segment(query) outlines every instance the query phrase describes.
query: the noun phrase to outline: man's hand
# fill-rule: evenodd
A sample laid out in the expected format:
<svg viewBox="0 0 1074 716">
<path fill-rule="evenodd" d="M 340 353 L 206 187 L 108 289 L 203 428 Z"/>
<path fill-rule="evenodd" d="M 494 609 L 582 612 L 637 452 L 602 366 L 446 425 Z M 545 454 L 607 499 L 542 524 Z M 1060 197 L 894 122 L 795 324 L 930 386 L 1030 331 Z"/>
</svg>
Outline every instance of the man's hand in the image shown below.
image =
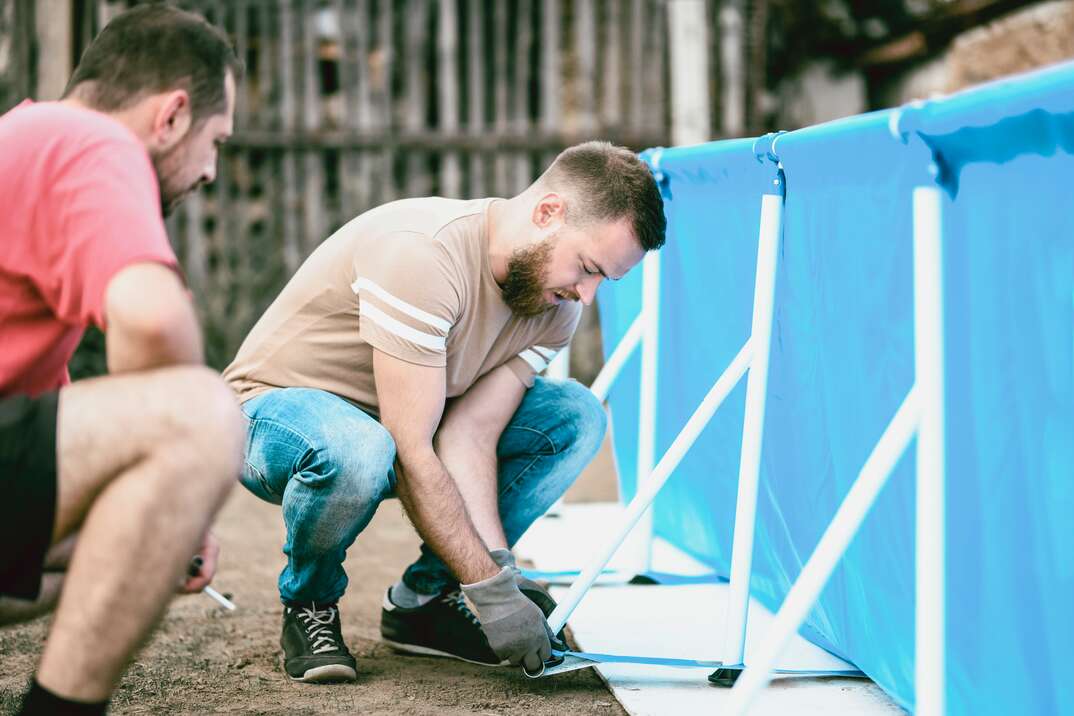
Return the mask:
<svg viewBox="0 0 1074 716">
<path fill-rule="evenodd" d="M 212 532 L 206 532 L 198 552 L 197 556 L 201 558 L 201 565 L 197 573 L 186 578 L 179 591 L 183 593 L 195 593 L 200 592 L 211 583 L 216 571 L 220 546 L 219 542 Z"/>
<path fill-rule="evenodd" d="M 537 672 L 551 656 L 551 631 L 541 610 L 520 591 L 515 582 L 514 572 L 508 567 L 504 567 L 497 576 L 472 584 L 462 584 L 461 588 L 477 613 L 482 629 L 492 649 L 499 658 L 507 660 L 511 665 L 522 665 L 528 672 Z"/>
</svg>

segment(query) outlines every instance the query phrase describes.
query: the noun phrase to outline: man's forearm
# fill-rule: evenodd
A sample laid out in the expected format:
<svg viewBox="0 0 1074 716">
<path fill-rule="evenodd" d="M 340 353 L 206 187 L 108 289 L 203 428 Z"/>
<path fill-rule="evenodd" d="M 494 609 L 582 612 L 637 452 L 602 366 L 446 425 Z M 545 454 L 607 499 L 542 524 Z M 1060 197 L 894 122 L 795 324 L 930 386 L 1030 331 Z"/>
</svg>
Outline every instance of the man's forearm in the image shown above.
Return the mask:
<svg viewBox="0 0 1074 716">
<path fill-rule="evenodd" d="M 462 583 L 474 583 L 494 576 L 501 569 L 489 556 L 489 548 L 481 538 L 467 510 L 466 504 L 455 482 L 435 453 L 430 450 L 400 455 L 397 491 L 407 513 L 422 539 L 440 556 Z"/>
<path fill-rule="evenodd" d="M 434 444 L 437 455 L 456 485 L 476 530 L 489 550 L 507 548 L 507 544 L 498 507 L 498 467 L 494 441 L 489 444 L 460 436 L 454 437 L 441 433 Z"/>
</svg>

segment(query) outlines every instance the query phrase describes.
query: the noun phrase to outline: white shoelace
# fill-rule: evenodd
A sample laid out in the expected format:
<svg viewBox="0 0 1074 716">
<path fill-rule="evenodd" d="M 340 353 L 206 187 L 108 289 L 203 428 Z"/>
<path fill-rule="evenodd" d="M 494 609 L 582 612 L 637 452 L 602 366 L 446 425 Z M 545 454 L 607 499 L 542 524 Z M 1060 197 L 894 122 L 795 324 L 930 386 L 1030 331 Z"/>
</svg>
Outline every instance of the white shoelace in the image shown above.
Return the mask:
<svg viewBox="0 0 1074 716">
<path fill-rule="evenodd" d="M 480 621 L 469 608 L 461 591 L 462 590 L 455 590 L 446 594 L 442 597 L 442 601 L 453 607 L 464 615 L 473 624 L 480 627 Z"/>
<path fill-rule="evenodd" d="M 330 628 L 335 619 L 337 611 L 333 606 L 319 611 L 314 603 L 313 608 L 299 608 L 299 617 L 305 625 L 309 639 L 313 641 L 312 653 L 317 654 L 333 651 L 338 648 Z"/>
</svg>

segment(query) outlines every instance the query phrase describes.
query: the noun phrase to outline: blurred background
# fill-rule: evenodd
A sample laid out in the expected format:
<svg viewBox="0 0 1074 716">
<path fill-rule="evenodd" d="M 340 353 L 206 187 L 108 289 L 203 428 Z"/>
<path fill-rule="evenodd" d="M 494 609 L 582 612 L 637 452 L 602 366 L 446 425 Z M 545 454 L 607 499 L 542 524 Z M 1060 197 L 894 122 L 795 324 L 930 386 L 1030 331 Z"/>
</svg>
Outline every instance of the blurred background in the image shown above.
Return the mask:
<svg viewBox="0 0 1074 716">
<path fill-rule="evenodd" d="M 226 30 L 247 67 L 247 79 L 239 86 L 235 136 L 221 155 L 217 181 L 188 200 L 169 222 L 169 232 L 199 305 L 210 365 L 223 369 L 251 326 L 310 251 L 348 219 L 375 205 L 407 196 L 511 196 L 532 181 L 562 148 L 590 138 L 607 139 L 639 151 L 647 147 L 787 130 L 933 95 L 1074 57 L 1074 0 L 299 0 L 176 1 Z M 82 51 L 109 19 L 136 2 L 101 0 L 0 0 L 0 113 L 26 98 L 57 99 Z M 596 307 L 587 310 L 571 352 L 571 374 L 588 384 L 602 363 Z M 104 372 L 102 336 L 91 330 L 72 364 L 72 375 L 80 377 Z"/>
</svg>

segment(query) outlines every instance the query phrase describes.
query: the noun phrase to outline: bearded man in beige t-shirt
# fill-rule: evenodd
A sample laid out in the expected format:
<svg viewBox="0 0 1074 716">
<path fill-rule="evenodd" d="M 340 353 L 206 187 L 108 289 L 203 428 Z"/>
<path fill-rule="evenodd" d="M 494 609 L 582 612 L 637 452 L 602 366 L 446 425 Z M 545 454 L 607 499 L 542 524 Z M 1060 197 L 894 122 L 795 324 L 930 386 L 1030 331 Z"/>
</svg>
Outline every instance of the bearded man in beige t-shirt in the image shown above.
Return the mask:
<svg viewBox="0 0 1074 716">
<path fill-rule="evenodd" d="M 281 640 L 286 673 L 295 680 L 316 682 L 355 679 L 355 661 L 342 641 L 338 603 L 349 581 L 342 565 L 347 550 L 386 497 L 398 496 L 423 541 L 421 554 L 385 596 L 381 627 L 383 641 L 404 652 L 453 657 L 491 666 L 509 662 L 536 671 L 556 643 L 544 617 L 555 607 L 550 595 L 518 572 L 509 547 L 562 495 L 599 449 L 607 424 L 603 408 L 588 390 L 573 381 L 554 381 L 537 376 L 568 342 L 602 279 L 618 279 L 665 241 L 665 217 L 657 186 L 647 167 L 628 149 L 591 141 L 565 150 L 536 182 L 515 198 L 462 201 L 433 197 L 392 202 L 356 217 L 317 248 L 254 327 L 224 375 L 241 399 L 249 425 L 243 484 L 258 497 L 282 505 L 288 562 L 278 581 L 284 612 Z"/>
</svg>

